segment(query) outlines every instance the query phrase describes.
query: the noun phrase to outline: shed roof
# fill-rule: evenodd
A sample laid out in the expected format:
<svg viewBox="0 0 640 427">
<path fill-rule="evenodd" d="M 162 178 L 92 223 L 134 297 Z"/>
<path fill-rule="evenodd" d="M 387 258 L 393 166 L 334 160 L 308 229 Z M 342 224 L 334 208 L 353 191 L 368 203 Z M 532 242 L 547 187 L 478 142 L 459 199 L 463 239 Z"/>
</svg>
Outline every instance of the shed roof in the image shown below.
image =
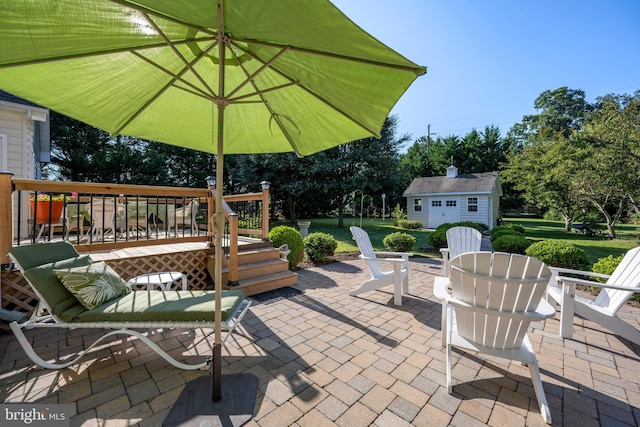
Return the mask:
<svg viewBox="0 0 640 427">
<path fill-rule="evenodd" d="M 484 172 L 486 173 L 465 174 L 454 177 L 448 177 L 440 176 L 415 178 L 405 191 L 402 196 L 439 194 L 460 193 L 489 193 L 497 187 L 500 192 L 498 172 Z"/>
</svg>

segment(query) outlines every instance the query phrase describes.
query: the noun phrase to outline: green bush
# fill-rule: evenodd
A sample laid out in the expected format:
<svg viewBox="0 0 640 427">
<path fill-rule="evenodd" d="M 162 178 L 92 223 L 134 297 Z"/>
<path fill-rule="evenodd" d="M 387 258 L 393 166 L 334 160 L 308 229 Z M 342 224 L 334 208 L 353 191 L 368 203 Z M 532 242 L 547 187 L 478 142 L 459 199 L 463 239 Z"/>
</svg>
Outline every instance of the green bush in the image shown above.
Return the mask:
<svg viewBox="0 0 640 427">
<path fill-rule="evenodd" d="M 314 232 L 305 237 L 303 241 L 304 243 L 304 252 L 312 263 L 321 263 L 327 261 L 328 257 L 333 256 L 338 245 L 337 240 L 330 234 L 319 232 Z"/>
<path fill-rule="evenodd" d="M 384 237 L 383 242 L 384 245 L 388 250 L 396 252 L 409 252 L 412 248 L 416 241 L 415 237 L 403 232 L 394 232 Z"/>
<path fill-rule="evenodd" d="M 532 243 L 522 235 L 518 233 L 513 234 L 505 234 L 495 240 L 492 244 L 493 250 L 496 252 L 504 252 L 524 255 L 526 250 Z"/>
<path fill-rule="evenodd" d="M 499 238 L 503 236 L 513 235 L 518 236 L 524 237 L 522 234 L 518 233 L 514 230 L 510 229 L 501 229 L 496 231 L 492 231 L 490 238 L 491 242 L 493 242 Z"/>
<path fill-rule="evenodd" d="M 398 224 L 401 228 L 408 229 L 420 229 L 424 226 L 421 222 L 413 220 L 400 220 L 399 219 Z"/>
<path fill-rule="evenodd" d="M 295 268 L 299 262 L 301 262 L 304 256 L 304 243 L 299 231 L 292 227 L 281 225 L 273 228 L 269 233 L 269 238 L 275 248 L 284 244 L 288 245 L 290 252 L 287 258 L 289 262 L 289 269 Z"/>
<path fill-rule="evenodd" d="M 447 247 L 446 230 L 439 230 L 435 229 L 437 230 L 433 232 L 428 236 L 428 241 L 431 247 L 437 251 L 438 251 L 442 248 Z"/>
<path fill-rule="evenodd" d="M 400 204 L 397 204 L 393 210 L 391 214 L 392 220 L 394 226 L 399 226 L 400 221 L 406 220 L 407 216 Z"/>
<path fill-rule="evenodd" d="M 549 265 L 547 266 L 583 270 L 588 264 L 588 259 L 585 251 L 570 243 L 554 240 L 543 240 L 535 243 L 528 247 L 525 254 L 536 258 Z"/>
<path fill-rule="evenodd" d="M 623 259 L 624 255 L 621 255 L 617 257 L 614 257 L 611 255 L 600 259 L 593 265 L 592 270 L 593 272 L 602 274 L 611 275 L 616 268 Z M 608 279 L 594 277 L 594 279 L 600 282 L 604 283 Z"/>
</svg>

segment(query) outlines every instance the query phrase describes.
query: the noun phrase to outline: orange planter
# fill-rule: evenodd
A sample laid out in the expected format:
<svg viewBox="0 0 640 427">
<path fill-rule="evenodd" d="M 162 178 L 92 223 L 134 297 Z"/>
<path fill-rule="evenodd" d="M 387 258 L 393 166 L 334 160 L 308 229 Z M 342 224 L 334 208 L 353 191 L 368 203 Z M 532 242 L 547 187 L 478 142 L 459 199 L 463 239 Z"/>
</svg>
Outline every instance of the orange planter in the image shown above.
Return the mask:
<svg viewBox="0 0 640 427">
<path fill-rule="evenodd" d="M 36 215 L 36 224 L 52 224 L 59 223 L 64 206 L 64 201 L 38 201 L 30 200 L 31 212 Z"/>
</svg>

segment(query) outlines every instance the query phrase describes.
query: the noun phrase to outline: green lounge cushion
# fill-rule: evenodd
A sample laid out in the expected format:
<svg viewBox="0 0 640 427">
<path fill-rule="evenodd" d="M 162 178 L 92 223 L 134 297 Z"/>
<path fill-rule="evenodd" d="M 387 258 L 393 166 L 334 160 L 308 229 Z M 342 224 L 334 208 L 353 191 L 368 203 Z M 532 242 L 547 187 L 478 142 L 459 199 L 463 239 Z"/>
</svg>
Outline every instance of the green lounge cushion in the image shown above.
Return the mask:
<svg viewBox="0 0 640 427">
<path fill-rule="evenodd" d="M 53 270 L 84 266 L 88 266 L 93 262 L 89 255 L 84 255 L 57 261 L 30 268 L 24 271 L 24 276 L 40 295 L 53 314 L 66 321 L 71 319 L 64 319 L 61 314 L 79 303 L 75 296 L 64 287 Z"/>
<path fill-rule="evenodd" d="M 101 261 L 85 266 L 63 269 L 55 269 L 54 271 L 66 289 L 70 291 L 85 308 L 92 309 L 112 299 L 128 294 L 132 290 L 121 277 L 110 267 L 105 262 Z"/>
<path fill-rule="evenodd" d="M 215 291 L 179 291 L 135 291 L 116 299 L 107 302 L 91 310 L 83 311 L 77 315 L 76 322 L 151 322 L 155 321 L 162 322 L 178 322 L 213 321 L 215 312 Z M 222 321 L 226 321 L 246 296 L 242 290 L 230 290 L 222 292 Z"/>
</svg>

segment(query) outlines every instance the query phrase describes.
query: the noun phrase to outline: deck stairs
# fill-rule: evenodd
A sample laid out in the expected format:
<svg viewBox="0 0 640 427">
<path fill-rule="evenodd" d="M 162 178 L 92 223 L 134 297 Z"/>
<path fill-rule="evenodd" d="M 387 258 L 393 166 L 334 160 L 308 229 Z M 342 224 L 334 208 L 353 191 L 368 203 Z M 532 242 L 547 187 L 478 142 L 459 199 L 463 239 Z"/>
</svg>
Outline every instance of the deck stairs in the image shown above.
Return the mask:
<svg viewBox="0 0 640 427">
<path fill-rule="evenodd" d="M 229 288 L 229 269 L 224 265 L 222 271 L 223 289 L 239 289 L 244 290 L 247 296 L 297 284 L 297 273 L 288 270 L 288 260 L 280 258 L 280 253 L 278 249 L 273 247 L 270 242 L 260 242 L 240 246 L 238 254 L 238 285 Z M 207 256 L 207 269 L 212 278 L 215 277 L 215 254 Z"/>
</svg>

